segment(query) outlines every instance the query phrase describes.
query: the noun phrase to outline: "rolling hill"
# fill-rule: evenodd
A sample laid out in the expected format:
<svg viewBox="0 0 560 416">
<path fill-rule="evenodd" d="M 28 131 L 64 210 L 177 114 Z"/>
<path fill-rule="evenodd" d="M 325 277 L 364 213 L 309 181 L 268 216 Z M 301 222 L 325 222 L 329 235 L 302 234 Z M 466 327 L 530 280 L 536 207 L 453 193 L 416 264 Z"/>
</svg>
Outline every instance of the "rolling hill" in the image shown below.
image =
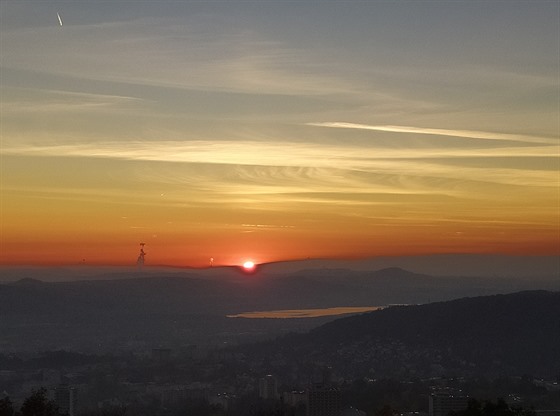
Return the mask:
<svg viewBox="0 0 560 416">
<path fill-rule="evenodd" d="M 309 361 L 331 366 L 340 374 L 353 378 L 360 377 L 432 377 L 460 375 L 545 375 L 554 377 L 560 374 L 560 292 L 536 291 L 528 291 L 504 295 L 497 295 L 459 299 L 422 305 L 394 306 L 381 310 L 335 320 L 312 330 L 308 333 L 288 336 L 272 343 L 261 344 L 251 349 L 252 359 L 258 361 L 264 356 L 284 356 L 285 360 L 297 360 L 306 357 Z"/>
</svg>

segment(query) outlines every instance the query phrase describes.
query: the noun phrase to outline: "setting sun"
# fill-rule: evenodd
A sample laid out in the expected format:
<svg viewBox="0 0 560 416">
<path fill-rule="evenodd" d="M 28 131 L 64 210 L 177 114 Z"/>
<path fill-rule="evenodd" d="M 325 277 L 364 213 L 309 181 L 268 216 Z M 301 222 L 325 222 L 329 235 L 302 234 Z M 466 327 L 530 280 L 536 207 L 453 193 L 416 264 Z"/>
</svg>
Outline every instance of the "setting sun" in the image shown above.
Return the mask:
<svg viewBox="0 0 560 416">
<path fill-rule="evenodd" d="M 255 267 L 255 266 L 254 262 L 250 261 L 247 261 L 243 263 L 243 266 L 244 270 L 248 271 L 252 271 Z"/>
</svg>

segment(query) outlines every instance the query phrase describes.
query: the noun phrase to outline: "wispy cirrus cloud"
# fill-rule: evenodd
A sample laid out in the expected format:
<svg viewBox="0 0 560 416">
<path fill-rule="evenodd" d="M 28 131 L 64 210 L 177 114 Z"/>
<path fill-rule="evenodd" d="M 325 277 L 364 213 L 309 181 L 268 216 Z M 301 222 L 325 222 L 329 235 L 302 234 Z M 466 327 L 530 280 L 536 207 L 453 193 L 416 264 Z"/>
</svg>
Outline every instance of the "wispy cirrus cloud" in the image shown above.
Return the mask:
<svg viewBox="0 0 560 416">
<path fill-rule="evenodd" d="M 311 172 L 308 168 L 338 169 L 342 171 L 360 171 L 384 175 L 430 178 L 425 180 L 432 182 L 438 178 L 454 179 L 460 181 L 476 181 L 525 186 L 547 187 L 558 186 L 557 171 L 549 169 L 532 169 L 521 164 L 511 167 L 494 164 L 483 167 L 477 167 L 448 163 L 444 158 L 535 157 L 550 157 L 551 153 L 560 151 L 559 146 L 540 146 L 482 149 L 416 148 L 391 149 L 372 147 L 368 148 L 338 145 L 323 145 L 307 143 L 236 141 L 159 141 L 155 142 L 141 141 L 48 145 L 5 145 L 0 152 L 7 155 L 44 156 L 117 159 L 135 161 L 171 162 L 175 163 L 248 166 L 261 166 L 258 170 L 242 170 L 238 179 L 244 180 L 247 185 L 270 186 L 279 183 L 286 187 L 285 172 L 278 167 L 292 167 L 290 174 L 304 177 Z M 335 176 L 328 179 L 335 190 L 348 183 L 346 178 Z"/>
<path fill-rule="evenodd" d="M 560 150 L 560 145 L 550 146 L 506 147 L 483 149 L 436 147 L 408 148 L 395 148 L 347 146 L 298 142 L 228 141 L 195 140 L 183 141 L 132 141 L 51 144 L 15 143 L 6 142 L 0 153 L 33 156 L 49 156 L 103 158 L 146 161 L 274 166 L 331 167 L 336 163 L 337 168 L 359 168 L 369 165 L 372 160 L 378 161 L 396 159 L 406 160 L 444 158 L 538 157 L 550 157 Z M 288 151 L 291 157 L 286 157 Z"/>
<path fill-rule="evenodd" d="M 132 105 L 146 100 L 136 97 L 117 95 L 92 93 L 58 90 L 37 89 L 33 90 L 25 88 L 2 88 L 2 114 L 6 116 L 13 113 L 29 112 L 38 113 L 63 113 L 85 111 L 91 111 L 97 109 L 104 109 L 112 111 L 122 111 Z"/>
<path fill-rule="evenodd" d="M 558 139 L 554 139 L 543 137 L 521 135 L 490 132 L 465 130 L 458 130 L 444 129 L 387 125 L 371 125 L 343 122 L 317 122 L 313 123 L 306 123 L 307 125 L 312 126 L 334 128 L 354 129 L 378 131 L 396 133 L 404 133 L 428 135 L 437 135 L 476 139 L 492 140 L 513 141 L 531 143 L 558 145 L 560 142 Z"/>
<path fill-rule="evenodd" d="M 48 74 L 108 82 L 196 90 L 278 95 L 318 95 L 346 93 L 357 90 L 355 84 L 338 75 L 326 73 L 321 62 L 315 62 L 309 55 L 309 51 L 271 38 L 252 29 L 200 16 L 188 16 L 187 21 L 173 17 L 159 18 L 154 17 L 107 23 L 95 23 L 65 26 L 63 31 L 56 27 L 2 30 L 3 43 L 11 46 L 3 49 L 2 65 L 9 69 L 33 69 Z M 111 62 L 100 66 L 98 62 Z M 19 53 L 24 48 L 28 53 Z"/>
</svg>

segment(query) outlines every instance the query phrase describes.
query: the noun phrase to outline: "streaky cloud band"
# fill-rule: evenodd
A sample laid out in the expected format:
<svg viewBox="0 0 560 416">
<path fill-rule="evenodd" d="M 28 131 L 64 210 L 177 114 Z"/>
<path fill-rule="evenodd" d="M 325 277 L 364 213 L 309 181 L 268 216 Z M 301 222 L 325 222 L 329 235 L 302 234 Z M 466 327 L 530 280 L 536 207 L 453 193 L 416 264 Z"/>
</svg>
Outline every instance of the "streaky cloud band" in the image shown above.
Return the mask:
<svg viewBox="0 0 560 416">
<path fill-rule="evenodd" d="M 343 122 L 317 122 L 313 123 L 306 123 L 306 125 L 311 126 L 334 128 L 356 129 L 400 133 L 449 136 L 474 139 L 515 141 L 520 142 L 558 145 L 560 141 L 556 139 L 542 137 L 521 135 L 479 131 L 442 129 L 405 126 L 385 125 L 371 125 Z"/>
</svg>

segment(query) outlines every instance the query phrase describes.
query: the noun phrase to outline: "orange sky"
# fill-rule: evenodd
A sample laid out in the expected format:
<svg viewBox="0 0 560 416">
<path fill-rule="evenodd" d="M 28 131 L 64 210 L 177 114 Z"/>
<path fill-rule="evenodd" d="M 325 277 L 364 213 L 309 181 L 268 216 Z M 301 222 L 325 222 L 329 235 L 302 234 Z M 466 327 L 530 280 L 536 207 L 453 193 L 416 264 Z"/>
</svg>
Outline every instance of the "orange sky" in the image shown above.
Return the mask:
<svg viewBox="0 0 560 416">
<path fill-rule="evenodd" d="M 0 17 L 0 264 L 73 264 L 118 265 L 135 264 L 140 242 L 146 242 L 146 264 L 205 267 L 213 257 L 215 265 L 311 258 L 342 258 L 449 253 L 560 254 L 560 144 L 558 96 L 559 3 L 552 2 L 472 4 L 354 2 L 351 7 L 305 1 L 288 7 L 282 2 L 268 2 L 256 8 L 249 3 L 146 2 L 141 8 L 118 8 L 112 3 L 65 3 L 62 11 L 44 1 L 3 2 Z M 57 12 L 65 19 L 60 27 Z"/>
</svg>

